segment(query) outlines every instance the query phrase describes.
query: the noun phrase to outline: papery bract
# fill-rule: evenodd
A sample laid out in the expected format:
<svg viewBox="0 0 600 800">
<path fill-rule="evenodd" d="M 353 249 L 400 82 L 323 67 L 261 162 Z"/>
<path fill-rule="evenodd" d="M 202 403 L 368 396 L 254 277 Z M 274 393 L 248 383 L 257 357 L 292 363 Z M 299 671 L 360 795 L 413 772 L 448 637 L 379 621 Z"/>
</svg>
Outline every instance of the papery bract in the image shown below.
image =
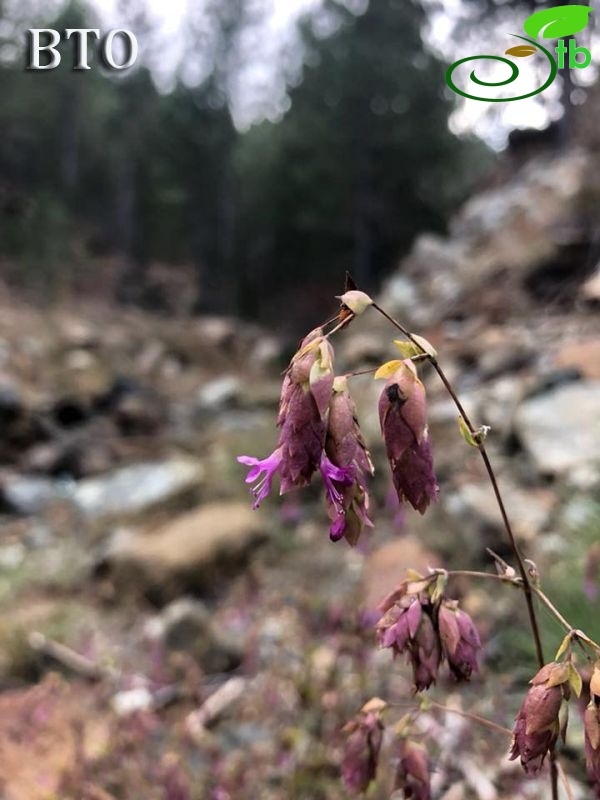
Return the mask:
<svg viewBox="0 0 600 800">
<path fill-rule="evenodd" d="M 473 672 L 477 670 L 477 653 L 481 646 L 481 641 L 476 628 L 470 616 L 459 608 L 456 601 L 443 601 L 438 612 L 438 625 L 443 652 L 452 673 L 457 680 L 469 680 Z"/>
<path fill-rule="evenodd" d="M 410 360 L 405 360 L 388 380 L 379 400 L 379 413 L 381 428 L 392 473 L 393 482 L 400 501 L 407 501 L 418 511 L 423 514 L 431 502 L 437 498 L 438 488 L 433 468 L 433 462 L 426 417 L 426 399 L 424 386 L 417 376 L 415 367 Z"/>
<path fill-rule="evenodd" d="M 328 511 L 331 520 L 330 537 L 335 541 L 344 537 L 352 545 L 356 544 L 364 527 L 372 527 L 372 522 L 369 517 L 369 508 L 370 502 L 366 476 L 373 473 L 372 463 L 357 421 L 355 405 L 349 393 L 346 380 L 338 377 L 334 384 L 334 389 L 330 405 L 325 450 L 327 456 L 322 459 L 321 470 L 327 490 Z"/>
<path fill-rule="evenodd" d="M 430 776 L 431 768 L 429 758 L 425 750 L 420 746 L 403 739 L 400 744 L 399 761 L 395 776 L 394 787 L 396 791 L 402 790 L 405 800 L 431 800 L 431 793 Z"/>
<path fill-rule="evenodd" d="M 513 743 L 510 756 L 511 760 L 519 758 L 527 774 L 537 774 L 540 770 L 547 754 L 556 744 L 560 731 L 560 721 L 559 716 L 563 700 L 569 696 L 568 679 L 568 666 L 563 663 L 553 662 L 544 666 L 530 682 L 531 686 L 517 715 L 514 730 Z"/>
<path fill-rule="evenodd" d="M 348 790 L 356 793 L 365 792 L 376 775 L 384 728 L 379 715 L 375 710 L 367 713 L 361 713 L 345 726 L 344 731 L 349 736 L 346 742 L 342 767 L 342 778 Z"/>
</svg>

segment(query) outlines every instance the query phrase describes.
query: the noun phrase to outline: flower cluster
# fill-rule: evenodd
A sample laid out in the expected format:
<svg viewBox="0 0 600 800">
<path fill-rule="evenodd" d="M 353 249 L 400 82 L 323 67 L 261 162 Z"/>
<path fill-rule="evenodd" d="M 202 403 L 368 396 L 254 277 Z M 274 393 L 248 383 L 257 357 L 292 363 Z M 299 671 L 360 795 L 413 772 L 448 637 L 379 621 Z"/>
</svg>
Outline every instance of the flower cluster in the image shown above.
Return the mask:
<svg viewBox="0 0 600 800">
<path fill-rule="evenodd" d="M 514 760 L 519 757 L 526 774 L 536 774 L 540 771 L 546 756 L 554 747 L 561 732 L 560 714 L 563 701 L 568 700 L 570 695 L 569 681 L 570 677 L 570 665 L 566 662 L 551 662 L 543 667 L 530 682 L 530 688 L 517 715 L 510 758 Z"/>
<path fill-rule="evenodd" d="M 333 349 L 322 328 L 317 328 L 305 337 L 285 372 L 281 393 L 277 423 L 280 433 L 276 449 L 265 460 L 243 455 L 237 461 L 250 468 L 245 482 L 251 484 L 255 509 L 271 491 L 274 475 L 280 475 L 280 494 L 307 486 L 315 472 L 319 471 L 325 484 L 327 509 L 330 520 L 330 537 L 334 542 L 344 538 L 352 545 L 356 544 L 364 528 L 373 526 L 370 516 L 367 477 L 373 474 L 373 465 L 357 421 L 355 406 L 344 377 L 335 377 L 333 365 Z M 438 488 L 435 478 L 427 426 L 425 390 L 410 359 L 388 363 L 381 368 L 388 379 L 379 403 L 379 416 L 394 485 L 400 501 L 409 503 L 422 514 L 437 496 Z M 342 297 L 344 310 L 352 316 L 370 305 L 361 292 L 352 292 Z"/>
<path fill-rule="evenodd" d="M 419 576 L 414 580 L 406 580 L 379 605 L 383 615 L 376 626 L 380 647 L 391 648 L 395 655 L 406 654 L 413 671 L 413 681 L 417 691 L 423 691 L 435 683 L 441 663 L 447 661 L 451 674 L 458 680 L 468 680 L 477 668 L 477 653 L 481 646 L 480 638 L 471 617 L 459 608 L 456 601 L 444 599 L 434 578 L 423 578 Z"/>
<path fill-rule="evenodd" d="M 342 778 L 348 790 L 357 793 L 366 791 L 371 782 L 375 779 L 383 737 L 384 726 L 380 715 L 387 705 L 376 697 L 365 705 L 357 715 L 344 726 L 343 731 L 347 736 L 342 765 Z"/>
<path fill-rule="evenodd" d="M 245 482 L 253 484 L 254 508 L 269 494 L 275 474 L 280 474 L 280 495 L 294 488 L 302 488 L 309 484 L 314 473 L 319 471 L 325 484 L 327 508 L 330 519 L 330 537 L 334 542 L 344 538 L 352 545 L 356 544 L 364 527 L 372 527 L 369 511 L 367 476 L 373 474 L 373 466 L 358 424 L 355 407 L 344 378 L 335 378 L 333 368 L 333 349 L 320 327 L 310 333 L 302 342 L 286 371 L 281 392 L 277 424 L 280 430 L 277 446 L 271 455 L 262 460 L 248 456 L 237 457 L 239 462 L 250 468 Z"/>
</svg>

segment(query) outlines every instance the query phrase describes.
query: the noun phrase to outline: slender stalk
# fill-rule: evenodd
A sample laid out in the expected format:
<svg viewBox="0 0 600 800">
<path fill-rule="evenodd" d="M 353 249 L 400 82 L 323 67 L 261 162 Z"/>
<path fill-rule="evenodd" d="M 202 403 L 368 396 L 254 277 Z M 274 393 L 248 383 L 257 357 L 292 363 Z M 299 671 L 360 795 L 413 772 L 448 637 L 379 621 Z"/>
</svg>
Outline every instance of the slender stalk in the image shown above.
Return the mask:
<svg viewBox="0 0 600 800">
<path fill-rule="evenodd" d="M 556 762 L 556 767 L 567 796 L 567 800 L 574 800 L 574 798 L 571 787 L 567 778 L 567 776 L 560 762 Z"/>
<path fill-rule="evenodd" d="M 534 640 L 537 658 L 541 668 L 545 662 L 539 627 L 533 601 L 533 594 L 529 577 L 524 560 L 516 541 L 499 488 L 495 474 L 484 444 L 481 442 L 477 445 L 493 489 L 510 545 L 515 557 L 522 582 L 522 587 L 526 601 L 530 624 Z M 476 438 L 477 432 L 455 391 L 435 357 L 427 354 L 430 362 L 433 366 L 467 426 L 471 434 Z M 372 307 L 382 315 L 416 346 L 425 353 L 424 349 L 408 330 L 393 318 L 378 305 L 374 303 Z"/>
<path fill-rule="evenodd" d="M 503 575 L 479 571 L 465 570 L 439 570 L 440 573 L 444 573 L 449 577 L 460 577 L 481 578 L 490 579 L 506 583 L 512 584 L 516 586 L 520 586 L 520 579 L 514 580 L 516 579 Z"/>
<path fill-rule="evenodd" d="M 369 374 L 372 374 L 377 371 L 378 367 L 373 368 L 351 372 L 345 374 L 344 377 L 349 378 L 356 377 Z"/>
<path fill-rule="evenodd" d="M 430 700 L 429 704 L 432 708 L 457 715 L 463 718 L 477 723 L 491 730 L 512 738 L 513 732 L 509 729 L 499 725 L 485 718 L 471 712 L 467 712 L 446 706 Z"/>
<path fill-rule="evenodd" d="M 532 586 L 523 557 L 518 546 L 504 503 L 499 487 L 495 473 L 483 442 L 477 439 L 477 432 L 447 376 L 439 364 L 435 356 L 427 354 L 430 362 L 438 375 L 477 444 L 500 511 L 506 533 L 517 564 L 522 583 L 522 590 L 525 598 L 531 631 L 533 636 L 537 659 L 540 667 L 544 667 L 545 661 L 540 631 L 533 599 Z M 377 304 L 373 302 L 373 307 L 422 352 L 426 352 L 422 346 L 408 330 Z M 550 765 L 552 796 L 552 800 L 558 800 L 558 777 L 555 753 L 553 749 L 550 753 Z"/>
</svg>

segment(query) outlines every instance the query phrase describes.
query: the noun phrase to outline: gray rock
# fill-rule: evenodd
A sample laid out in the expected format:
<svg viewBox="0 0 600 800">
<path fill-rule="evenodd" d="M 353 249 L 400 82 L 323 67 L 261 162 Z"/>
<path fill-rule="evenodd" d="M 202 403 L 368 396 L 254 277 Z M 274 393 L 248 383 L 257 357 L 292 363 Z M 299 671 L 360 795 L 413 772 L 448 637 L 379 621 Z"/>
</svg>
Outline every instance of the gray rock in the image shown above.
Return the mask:
<svg viewBox="0 0 600 800">
<path fill-rule="evenodd" d="M 184 497 L 195 493 L 203 479 L 204 473 L 203 466 L 198 460 L 185 457 L 176 457 L 160 463 L 142 463 L 121 468 L 105 476 L 83 480 L 76 485 L 73 494 L 73 499 L 77 507 L 88 519 L 117 518 L 136 516 L 163 506 L 171 505 Z"/>
<path fill-rule="evenodd" d="M 202 386 L 197 395 L 196 400 L 196 406 L 199 411 L 204 412 L 213 412 L 218 411 L 223 408 L 229 408 L 238 401 L 243 389 L 241 381 L 235 376 L 231 375 L 227 375 L 216 379 Z"/>
<path fill-rule="evenodd" d="M 41 513 L 55 503 L 72 499 L 72 487 L 71 483 L 40 477 L 18 476 L 7 480 L 2 488 L 1 494 L 3 503 L 14 513 L 25 515 L 32 515 Z"/>
<path fill-rule="evenodd" d="M 561 386 L 548 393 L 533 397 L 524 402 L 517 411 L 515 419 L 515 429 L 541 474 L 561 476 L 578 485 L 590 485 L 600 473 L 600 381 L 574 383 Z"/>
<path fill-rule="evenodd" d="M 242 649 L 222 633 L 214 623 L 212 614 L 204 603 L 190 598 L 181 598 L 168 605 L 161 614 L 148 623 L 147 632 L 154 640 L 158 639 L 168 651 L 182 651 L 192 655 L 206 673 L 224 672 L 233 669 L 241 663 Z"/>
</svg>

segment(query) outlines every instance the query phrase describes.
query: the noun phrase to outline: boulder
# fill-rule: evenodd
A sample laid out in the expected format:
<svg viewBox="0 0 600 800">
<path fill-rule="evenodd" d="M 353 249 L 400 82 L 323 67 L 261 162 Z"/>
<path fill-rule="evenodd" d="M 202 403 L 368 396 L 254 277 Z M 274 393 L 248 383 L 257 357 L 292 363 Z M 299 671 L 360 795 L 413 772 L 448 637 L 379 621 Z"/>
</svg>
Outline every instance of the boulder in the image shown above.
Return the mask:
<svg viewBox="0 0 600 800">
<path fill-rule="evenodd" d="M 111 519 L 120 519 L 141 515 L 159 508 L 172 507 L 195 495 L 204 477 L 204 471 L 201 463 L 196 459 L 178 456 L 162 462 L 136 464 L 118 469 L 105 476 L 81 480 L 73 490 L 73 502 L 88 520 Z"/>
<path fill-rule="evenodd" d="M 243 569 L 257 546 L 266 540 L 268 531 L 264 518 L 246 504 L 232 502 L 210 504 L 196 509 L 152 530 L 120 531 L 115 535 L 98 569 L 99 576 L 106 576 L 116 591 L 132 589 L 136 593 L 150 595 L 157 603 L 187 594 L 215 595 L 223 580 L 233 576 Z"/>
<path fill-rule="evenodd" d="M 542 475 L 557 476 L 569 479 L 571 483 L 588 485 L 598 478 L 600 458 L 600 381 L 570 383 L 559 386 L 553 390 L 530 398 L 523 403 L 517 411 L 515 419 L 515 431 Z"/>
</svg>

